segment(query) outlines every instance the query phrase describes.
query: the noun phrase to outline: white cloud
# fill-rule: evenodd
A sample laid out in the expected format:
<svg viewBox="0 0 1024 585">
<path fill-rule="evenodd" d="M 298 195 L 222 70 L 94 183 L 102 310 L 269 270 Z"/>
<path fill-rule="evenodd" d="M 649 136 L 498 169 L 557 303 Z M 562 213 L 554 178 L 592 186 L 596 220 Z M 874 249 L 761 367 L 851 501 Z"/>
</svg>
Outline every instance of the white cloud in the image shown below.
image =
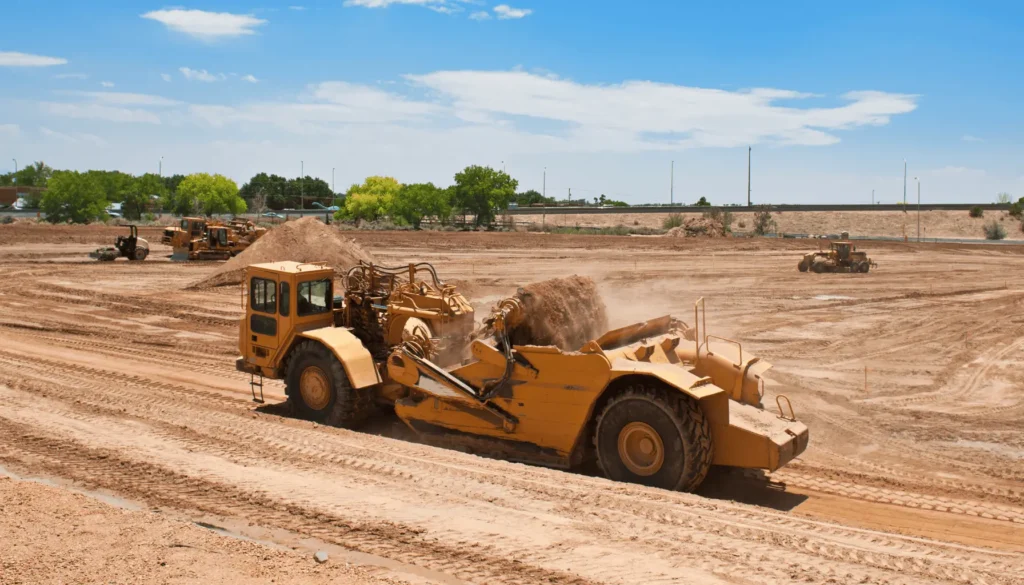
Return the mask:
<svg viewBox="0 0 1024 585">
<path fill-rule="evenodd" d="M 476 20 L 480 21 L 485 20 L 489 20 L 491 17 L 489 12 L 483 11 L 477 11 L 470 14 L 469 18 L 472 20 Z"/>
<path fill-rule="evenodd" d="M 52 130 L 45 127 L 40 127 L 39 130 L 42 135 L 47 137 L 59 139 L 69 143 L 77 143 L 86 142 L 101 147 L 109 144 L 104 140 L 96 135 L 85 133 L 72 133 L 70 134 Z"/>
<path fill-rule="evenodd" d="M 161 124 L 160 118 L 152 112 L 145 110 L 120 107 L 91 103 L 82 104 L 78 103 L 42 102 L 40 105 L 43 111 L 51 115 L 76 119 L 99 120 L 111 122 Z"/>
<path fill-rule="evenodd" d="M 464 10 L 459 4 L 472 3 L 476 3 L 476 0 L 345 0 L 343 5 L 347 7 L 386 8 L 392 5 L 411 5 L 424 7 L 440 13 L 451 14 Z"/>
<path fill-rule="evenodd" d="M 967 142 L 984 142 L 984 139 L 971 135 L 965 135 L 962 137 L 962 141 Z"/>
<path fill-rule="evenodd" d="M 462 119 L 476 118 L 483 114 L 512 123 L 525 120 L 555 128 L 545 133 L 567 136 L 575 143 L 615 149 L 665 149 L 702 146 L 729 147 L 766 142 L 781 144 L 824 145 L 838 142 L 839 138 L 832 132 L 867 125 L 887 125 L 891 116 L 912 111 L 916 108 L 915 96 L 871 91 L 851 92 L 841 96 L 847 103 L 833 107 L 799 108 L 774 104 L 779 99 L 796 100 L 811 95 L 793 91 L 764 88 L 740 91 L 710 89 L 644 81 L 629 81 L 616 85 L 590 85 L 519 71 L 442 71 L 424 75 L 410 75 L 407 79 L 430 90 Z"/>
<path fill-rule="evenodd" d="M 0 52 L 0 66 L 11 67 L 45 67 L 50 66 L 63 65 L 69 63 L 66 59 L 15 52 Z"/>
<path fill-rule="evenodd" d="M 160 76 L 165 82 L 171 82 L 172 78 L 170 74 L 165 73 L 161 73 Z"/>
<path fill-rule="evenodd" d="M 222 74 L 217 75 L 209 73 L 206 69 L 196 70 L 185 67 L 180 67 L 179 70 L 186 79 L 191 81 L 191 80 L 207 82 L 214 82 L 220 79 L 224 79 L 226 77 Z"/>
<path fill-rule="evenodd" d="M 18 138 L 20 135 L 20 126 L 16 124 L 0 124 L 0 136 L 12 139 Z"/>
<path fill-rule="evenodd" d="M 141 17 L 159 22 L 172 30 L 184 33 L 197 38 L 208 40 L 223 38 L 229 38 L 255 34 L 255 28 L 268 22 L 251 15 L 241 14 L 208 12 L 199 10 L 189 10 L 177 8 L 171 8 L 144 13 Z"/>
<path fill-rule="evenodd" d="M 116 85 L 112 82 L 106 81 L 102 81 L 101 80 L 100 85 L 105 88 L 111 88 L 115 86 Z"/>
<path fill-rule="evenodd" d="M 241 79 L 250 83 L 258 83 L 259 80 L 252 75 L 248 74 L 244 76 Z"/>
<path fill-rule="evenodd" d="M 533 13 L 532 9 L 525 9 L 513 8 L 506 4 L 494 6 L 493 11 L 498 15 L 498 19 L 521 19 Z"/>
<path fill-rule="evenodd" d="M 54 79 L 79 79 L 83 80 L 88 78 L 88 74 L 76 73 L 64 73 L 66 74 L 61 74 L 53 75 Z"/>
<path fill-rule="evenodd" d="M 297 11 L 305 11 L 307 7 L 303 6 L 290 6 L 288 7 L 290 10 Z"/>
</svg>

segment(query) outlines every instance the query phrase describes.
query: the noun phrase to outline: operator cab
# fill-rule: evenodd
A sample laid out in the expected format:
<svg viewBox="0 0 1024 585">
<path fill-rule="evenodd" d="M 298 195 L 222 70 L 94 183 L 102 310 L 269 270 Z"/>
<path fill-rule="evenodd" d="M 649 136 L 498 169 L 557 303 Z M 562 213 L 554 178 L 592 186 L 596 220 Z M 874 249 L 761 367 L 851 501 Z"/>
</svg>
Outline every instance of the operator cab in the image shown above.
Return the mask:
<svg viewBox="0 0 1024 585">
<path fill-rule="evenodd" d="M 248 281 L 243 284 L 248 290 L 245 315 L 240 331 L 239 348 L 244 364 L 239 364 L 239 369 L 256 372 L 280 363 L 278 353 L 287 351 L 297 333 L 334 325 L 336 307 L 333 291 L 334 270 L 323 263 L 300 263 L 291 261 L 250 265 L 247 274 Z"/>
</svg>

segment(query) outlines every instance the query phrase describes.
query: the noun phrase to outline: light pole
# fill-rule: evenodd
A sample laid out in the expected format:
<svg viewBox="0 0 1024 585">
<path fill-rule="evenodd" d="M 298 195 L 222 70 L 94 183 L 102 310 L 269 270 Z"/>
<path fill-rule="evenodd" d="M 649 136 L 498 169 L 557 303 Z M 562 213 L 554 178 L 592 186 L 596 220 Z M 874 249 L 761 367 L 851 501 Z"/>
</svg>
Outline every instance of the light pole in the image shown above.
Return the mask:
<svg viewBox="0 0 1024 585">
<path fill-rule="evenodd" d="M 503 161 L 501 161 L 502 165 L 502 171 L 505 172 L 505 162 Z"/>
<path fill-rule="evenodd" d="M 542 192 L 542 196 L 546 198 L 546 167 L 544 167 L 543 177 Z"/>
<path fill-rule="evenodd" d="M 158 174 L 161 178 L 162 176 L 162 163 L 164 158 L 165 157 L 161 156 L 159 162 L 159 167 Z"/>
<path fill-rule="evenodd" d="M 14 170 L 15 176 L 14 174 L 13 180 L 15 184 L 17 183 L 17 179 L 16 174 L 18 171 L 18 164 L 16 159 L 12 157 L 12 159 L 14 163 Z"/>
<path fill-rule="evenodd" d="M 874 205 L 875 199 L 875 191 L 873 188 L 872 193 L 872 205 Z"/>
<path fill-rule="evenodd" d="M 332 194 L 336 194 L 335 187 L 335 168 L 332 167 L 332 181 L 331 186 L 332 190 Z M 333 201 L 332 204 L 333 206 Z"/>
<path fill-rule="evenodd" d="M 748 205 L 748 209 L 751 205 L 751 155 L 752 147 L 748 146 Z"/>
</svg>

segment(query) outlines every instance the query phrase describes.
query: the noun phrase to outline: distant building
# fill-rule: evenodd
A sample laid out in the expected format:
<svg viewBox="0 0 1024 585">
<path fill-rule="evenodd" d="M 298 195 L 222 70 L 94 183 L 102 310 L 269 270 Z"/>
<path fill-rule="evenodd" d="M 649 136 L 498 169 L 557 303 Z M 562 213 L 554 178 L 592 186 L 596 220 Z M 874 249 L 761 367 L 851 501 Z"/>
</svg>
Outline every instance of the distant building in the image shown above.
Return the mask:
<svg viewBox="0 0 1024 585">
<path fill-rule="evenodd" d="M 27 195 L 37 193 L 44 191 L 42 188 L 30 187 L 6 186 L 8 187 L 0 187 L 0 207 L 13 207 L 20 199 L 24 199 Z"/>
</svg>

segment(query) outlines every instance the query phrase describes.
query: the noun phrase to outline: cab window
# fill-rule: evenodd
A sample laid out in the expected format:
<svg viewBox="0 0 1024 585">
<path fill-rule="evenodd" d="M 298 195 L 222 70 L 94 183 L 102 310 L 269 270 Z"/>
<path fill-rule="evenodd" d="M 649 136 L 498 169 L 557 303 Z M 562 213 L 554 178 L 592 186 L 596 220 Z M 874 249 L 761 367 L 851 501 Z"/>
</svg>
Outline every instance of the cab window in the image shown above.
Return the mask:
<svg viewBox="0 0 1024 585">
<path fill-rule="evenodd" d="M 276 283 L 271 280 L 253 277 L 251 281 L 250 292 L 250 305 L 252 310 L 272 314 L 276 313 L 277 308 L 276 301 Z"/>
<path fill-rule="evenodd" d="M 332 284 L 330 279 L 311 281 L 299 283 L 297 290 L 297 315 L 300 317 L 324 313 L 331 309 L 331 292 Z"/>
<path fill-rule="evenodd" d="M 227 246 L 228 243 L 227 238 L 227 230 L 217 230 L 217 240 L 221 246 Z"/>
</svg>

